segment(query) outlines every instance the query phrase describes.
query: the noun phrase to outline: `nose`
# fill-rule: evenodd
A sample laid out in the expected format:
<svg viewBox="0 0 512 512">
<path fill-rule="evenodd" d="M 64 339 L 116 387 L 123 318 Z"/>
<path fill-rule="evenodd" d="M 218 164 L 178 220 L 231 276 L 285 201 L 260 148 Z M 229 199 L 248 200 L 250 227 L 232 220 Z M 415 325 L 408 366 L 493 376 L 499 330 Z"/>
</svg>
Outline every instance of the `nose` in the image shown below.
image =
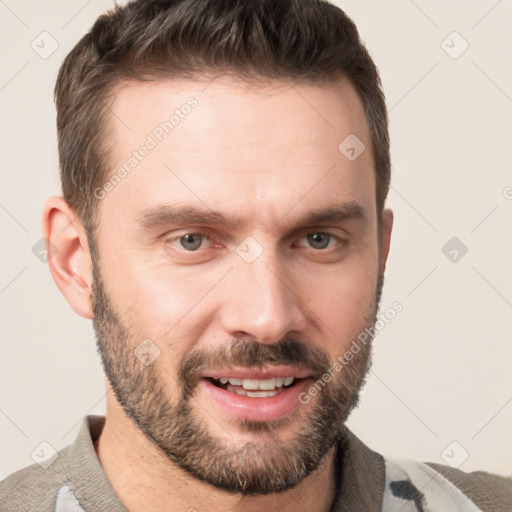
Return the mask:
<svg viewBox="0 0 512 512">
<path fill-rule="evenodd" d="M 266 252 L 252 264 L 240 260 L 231 273 L 229 289 L 224 299 L 221 320 L 225 332 L 232 337 L 244 337 L 249 336 L 262 343 L 269 344 L 276 343 L 288 335 L 303 331 L 306 325 L 305 306 L 300 297 L 300 287 L 295 277 L 290 272 L 286 273 L 275 254 L 271 255 Z"/>
</svg>

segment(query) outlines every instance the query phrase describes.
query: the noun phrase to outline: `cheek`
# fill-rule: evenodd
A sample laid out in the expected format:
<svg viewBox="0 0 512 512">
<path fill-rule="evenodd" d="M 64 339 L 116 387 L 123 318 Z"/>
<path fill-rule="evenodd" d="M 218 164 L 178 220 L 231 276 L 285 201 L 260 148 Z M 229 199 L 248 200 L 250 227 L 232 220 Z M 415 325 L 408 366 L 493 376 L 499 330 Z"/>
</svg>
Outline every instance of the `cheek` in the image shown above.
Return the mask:
<svg viewBox="0 0 512 512">
<path fill-rule="evenodd" d="M 180 320 L 187 316 L 198 301 L 202 290 L 188 283 L 184 283 L 177 279 L 170 279 L 158 278 L 151 274 L 145 275 L 140 274 L 131 279 L 130 290 L 123 299 L 131 314 L 140 326 L 145 326 L 148 331 L 159 338 L 172 336 L 179 326 Z"/>
<path fill-rule="evenodd" d="M 376 259 L 369 258 L 367 262 L 361 261 L 342 267 L 338 268 L 336 272 L 330 272 L 323 276 L 318 275 L 311 280 L 306 304 L 322 321 L 324 325 L 324 333 L 330 340 L 335 350 L 339 350 L 340 344 L 348 346 L 353 339 L 372 322 L 375 303 L 375 298 L 378 276 Z"/>
<path fill-rule="evenodd" d="M 191 267 L 186 268 L 146 265 L 138 258 L 134 258 L 131 265 L 126 257 L 121 266 L 109 276 L 108 288 L 117 311 L 122 312 L 125 324 L 133 336 L 150 339 L 157 344 L 165 358 L 178 361 L 193 347 L 209 319 L 209 292 L 219 280 L 223 273 L 220 268 L 199 272 Z"/>
</svg>

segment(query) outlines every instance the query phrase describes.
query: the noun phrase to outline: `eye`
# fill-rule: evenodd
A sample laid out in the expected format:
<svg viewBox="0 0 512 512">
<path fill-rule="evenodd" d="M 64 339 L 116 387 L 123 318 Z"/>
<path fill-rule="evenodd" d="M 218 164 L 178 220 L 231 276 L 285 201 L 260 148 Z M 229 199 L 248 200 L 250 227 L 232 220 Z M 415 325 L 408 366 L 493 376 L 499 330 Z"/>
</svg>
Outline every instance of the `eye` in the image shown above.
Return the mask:
<svg viewBox="0 0 512 512">
<path fill-rule="evenodd" d="M 208 239 L 208 236 L 202 233 L 188 233 L 184 235 L 173 239 L 178 242 L 180 247 L 189 251 L 195 251 L 201 247 L 205 239 Z"/>
<path fill-rule="evenodd" d="M 308 243 L 312 248 L 322 250 L 331 247 L 330 242 L 334 240 L 339 242 L 339 238 L 332 234 L 323 232 L 316 232 L 312 233 L 308 233 L 303 239 L 306 239 Z"/>
</svg>

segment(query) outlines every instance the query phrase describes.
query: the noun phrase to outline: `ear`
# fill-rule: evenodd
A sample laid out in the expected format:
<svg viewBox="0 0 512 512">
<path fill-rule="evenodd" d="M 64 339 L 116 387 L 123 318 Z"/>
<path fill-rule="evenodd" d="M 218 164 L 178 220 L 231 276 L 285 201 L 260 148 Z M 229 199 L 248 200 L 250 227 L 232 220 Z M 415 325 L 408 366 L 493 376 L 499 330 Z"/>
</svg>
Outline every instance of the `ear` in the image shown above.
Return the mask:
<svg viewBox="0 0 512 512">
<path fill-rule="evenodd" d="M 379 266 L 380 276 L 384 275 L 385 269 L 390 247 L 391 235 L 393 224 L 394 217 L 393 213 L 391 209 L 384 209 L 382 214 L 380 235 Z"/>
<path fill-rule="evenodd" d="M 55 196 L 46 201 L 43 211 L 42 227 L 47 246 L 48 262 L 52 276 L 57 286 L 75 312 L 79 315 L 89 319 L 93 319 L 92 306 L 92 267 L 86 232 L 82 224 L 62 196 Z"/>
</svg>

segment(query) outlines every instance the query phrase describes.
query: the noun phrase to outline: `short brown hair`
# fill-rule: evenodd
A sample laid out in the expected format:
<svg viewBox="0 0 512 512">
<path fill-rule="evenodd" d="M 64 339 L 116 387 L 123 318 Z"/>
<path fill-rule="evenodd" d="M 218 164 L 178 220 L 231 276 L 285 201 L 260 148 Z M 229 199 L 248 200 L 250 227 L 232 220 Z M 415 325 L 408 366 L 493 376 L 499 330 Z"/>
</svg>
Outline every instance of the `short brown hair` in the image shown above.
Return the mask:
<svg viewBox="0 0 512 512">
<path fill-rule="evenodd" d="M 379 219 L 389 190 L 390 164 L 387 110 L 378 71 L 361 40 L 354 24 L 340 8 L 322 0 L 138 0 L 118 7 L 99 17 L 91 29 L 68 54 L 60 69 L 55 89 L 60 169 L 63 195 L 91 235 L 96 225 L 97 203 L 94 190 L 104 184 L 109 167 L 109 140 L 106 128 L 108 118 L 112 113 L 108 105 L 115 87 L 125 80 L 147 81 L 168 78 L 201 78 L 225 73 L 249 82 L 261 83 L 277 80 L 290 80 L 296 83 L 319 84 L 327 83 L 342 75 L 349 79 L 362 100 L 370 131 L 377 183 L 376 196 Z"/>
</svg>

